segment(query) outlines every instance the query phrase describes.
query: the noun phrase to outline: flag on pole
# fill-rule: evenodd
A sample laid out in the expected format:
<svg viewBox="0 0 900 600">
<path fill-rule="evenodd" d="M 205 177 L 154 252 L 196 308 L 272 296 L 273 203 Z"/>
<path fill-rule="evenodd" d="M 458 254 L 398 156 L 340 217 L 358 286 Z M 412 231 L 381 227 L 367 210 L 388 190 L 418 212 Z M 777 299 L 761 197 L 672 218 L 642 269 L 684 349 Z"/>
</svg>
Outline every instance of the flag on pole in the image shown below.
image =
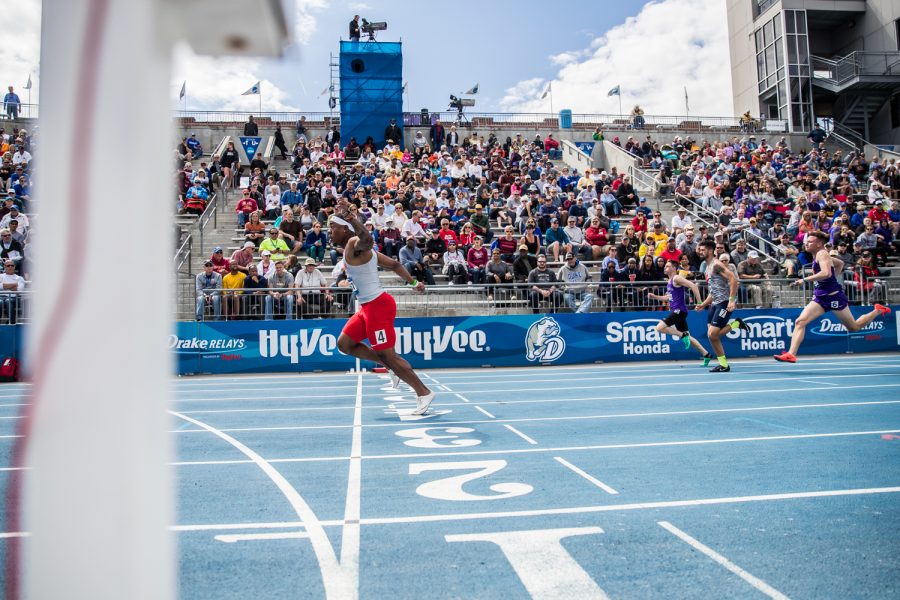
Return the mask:
<svg viewBox="0 0 900 600">
<path fill-rule="evenodd" d="M 332 86 L 328 86 L 320 93 L 318 97 L 320 98 L 330 91 L 332 88 Z"/>
<path fill-rule="evenodd" d="M 478 93 L 479 85 L 479 83 L 476 83 L 472 88 L 465 92 L 465 94 L 469 95 L 473 95 Z"/>
<path fill-rule="evenodd" d="M 241 95 L 259 95 L 260 93 L 260 82 L 258 81 L 246 91 Z"/>
<path fill-rule="evenodd" d="M 186 94 L 186 81 L 185 79 L 181 88 L 179 95 L 179 100 L 181 100 L 185 98 Z"/>
<path fill-rule="evenodd" d="M 32 81 L 30 75 L 31 74 L 29 74 L 27 82 L 24 86 L 24 90 L 25 89 L 29 90 L 32 89 Z"/>
<path fill-rule="evenodd" d="M 689 112 L 689 104 L 688 93 L 685 85 L 684 89 L 685 99 L 685 105 L 686 113 Z"/>
<path fill-rule="evenodd" d="M 618 85 L 608 91 L 608 96 L 620 96 L 620 86 Z"/>
<path fill-rule="evenodd" d="M 541 97 L 541 99 L 542 99 L 546 98 L 551 91 L 552 82 L 549 82 L 546 88 Z"/>
</svg>

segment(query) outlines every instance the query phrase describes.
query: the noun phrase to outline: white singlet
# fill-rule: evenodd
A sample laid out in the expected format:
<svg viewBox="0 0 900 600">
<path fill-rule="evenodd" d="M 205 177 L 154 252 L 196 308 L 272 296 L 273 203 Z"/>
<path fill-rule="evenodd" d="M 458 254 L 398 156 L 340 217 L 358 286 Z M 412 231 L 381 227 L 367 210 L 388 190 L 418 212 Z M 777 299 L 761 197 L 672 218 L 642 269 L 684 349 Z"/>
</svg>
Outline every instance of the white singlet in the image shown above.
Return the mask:
<svg viewBox="0 0 900 600">
<path fill-rule="evenodd" d="M 356 266 L 352 265 L 345 260 L 345 265 L 347 274 L 357 291 L 359 303 L 364 304 L 373 300 L 380 296 L 384 291 L 379 279 L 378 268 L 378 260 L 377 253 L 373 248 L 371 260 L 362 265 Z"/>
</svg>

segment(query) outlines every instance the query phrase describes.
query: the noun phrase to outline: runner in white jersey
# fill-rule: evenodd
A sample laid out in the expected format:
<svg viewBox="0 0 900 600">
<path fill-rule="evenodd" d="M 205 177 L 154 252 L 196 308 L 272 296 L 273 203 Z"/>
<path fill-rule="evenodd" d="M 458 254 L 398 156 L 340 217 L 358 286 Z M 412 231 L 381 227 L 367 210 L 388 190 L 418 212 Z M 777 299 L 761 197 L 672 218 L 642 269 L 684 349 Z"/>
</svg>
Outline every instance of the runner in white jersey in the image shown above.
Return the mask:
<svg viewBox="0 0 900 600">
<path fill-rule="evenodd" d="M 340 199 L 337 204 L 335 215 L 331 217 L 329 229 L 332 243 L 344 248 L 344 260 L 347 274 L 357 291 L 360 309 L 345 325 L 338 340 L 338 347 L 341 352 L 365 360 L 382 364 L 390 370 L 393 384 L 397 386 L 399 379 L 405 382 L 417 393 L 416 408 L 412 414 L 420 415 L 426 412 L 434 397 L 435 393 L 425 386 L 406 360 L 396 354 L 394 347 L 396 339 L 394 324 L 396 313 L 396 304 L 392 296 L 384 291 L 379 280 L 378 266 L 392 271 L 418 292 L 424 292 L 424 283 L 416 281 L 399 262 L 376 251 L 373 238 L 365 226 L 352 216 L 349 202 Z M 366 338 L 370 341 L 371 347 L 363 343 Z"/>
</svg>

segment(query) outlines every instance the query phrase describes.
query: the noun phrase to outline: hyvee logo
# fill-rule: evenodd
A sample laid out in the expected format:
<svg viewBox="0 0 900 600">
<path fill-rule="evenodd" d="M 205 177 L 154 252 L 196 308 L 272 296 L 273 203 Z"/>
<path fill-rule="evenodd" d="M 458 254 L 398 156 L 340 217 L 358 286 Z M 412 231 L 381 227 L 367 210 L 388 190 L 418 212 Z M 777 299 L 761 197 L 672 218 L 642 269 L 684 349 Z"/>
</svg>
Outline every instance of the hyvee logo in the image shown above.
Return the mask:
<svg viewBox="0 0 900 600">
<path fill-rule="evenodd" d="M 532 324 L 527 331 L 525 339 L 526 357 L 528 361 L 552 362 L 561 357 L 565 350 L 566 345 L 564 339 L 560 334 L 560 326 L 552 317 L 545 317 Z"/>
<path fill-rule="evenodd" d="M 746 351 L 773 350 L 784 350 L 786 346 L 786 341 L 789 340 L 794 330 L 794 320 L 773 316 L 761 316 L 757 317 L 748 317 L 743 319 L 749 328 L 749 331 L 735 330 L 726 335 L 731 340 L 739 339 L 741 348 Z"/>
<path fill-rule="evenodd" d="M 195 337 L 187 338 L 180 338 L 174 334 L 169 336 L 169 348 L 180 350 L 201 350 L 208 351 L 231 350 L 237 350 L 245 348 L 245 340 L 229 338 L 208 340 Z"/>
<path fill-rule="evenodd" d="M 434 326 L 429 330 L 415 331 L 410 327 L 402 327 L 396 328 L 396 338 L 395 349 L 398 354 L 418 354 L 423 356 L 424 360 L 431 360 L 433 356 L 441 354 L 449 349 L 457 353 L 488 351 L 486 333 L 482 330 L 474 330 L 468 331 L 458 330 L 453 326 Z"/>
<path fill-rule="evenodd" d="M 648 319 L 635 319 L 624 322 L 610 322 L 607 326 L 606 340 L 612 344 L 622 344 L 622 351 L 624 355 L 655 354 L 666 354 L 672 351 L 666 340 L 667 335 L 655 330 L 658 320 Z"/>
<path fill-rule="evenodd" d="M 308 357 L 317 352 L 324 356 L 333 356 L 337 348 L 337 338 L 331 334 L 324 334 L 322 329 L 305 329 L 296 334 L 281 335 L 277 330 L 259 330 L 259 353 L 264 358 L 271 358 L 280 356 L 289 357 L 292 364 L 297 364 L 300 357 Z"/>
</svg>

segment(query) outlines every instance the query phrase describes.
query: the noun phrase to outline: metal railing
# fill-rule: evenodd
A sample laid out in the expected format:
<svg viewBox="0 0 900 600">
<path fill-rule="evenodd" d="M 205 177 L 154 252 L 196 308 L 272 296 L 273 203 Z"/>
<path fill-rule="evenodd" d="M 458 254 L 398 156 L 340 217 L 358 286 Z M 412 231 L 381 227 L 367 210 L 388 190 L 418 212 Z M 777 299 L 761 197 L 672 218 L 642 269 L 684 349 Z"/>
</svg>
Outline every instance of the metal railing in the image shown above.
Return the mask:
<svg viewBox="0 0 900 600">
<path fill-rule="evenodd" d="M 900 52 L 867 52 L 857 51 L 840 58 L 830 59 L 814 55 L 810 57 L 813 71 L 813 77 L 818 80 L 823 80 L 835 86 L 839 86 L 856 77 L 863 76 L 872 76 L 881 77 L 900 76 Z"/>
<path fill-rule="evenodd" d="M 532 291 L 533 285 L 526 282 L 453 286 L 446 285 L 428 286 L 424 294 L 418 294 L 405 287 L 389 287 L 385 289 L 394 296 L 399 316 L 483 315 L 558 312 L 597 312 L 668 311 L 668 302 L 651 298 L 648 294 L 665 295 L 666 281 L 632 281 L 624 274 L 619 274 L 623 281 L 601 282 L 589 281 L 579 293 L 561 283 L 537 285 L 545 290 L 555 287 L 555 292 L 546 296 Z M 267 290 L 207 290 L 208 298 L 203 298 L 201 320 L 250 320 L 267 318 L 347 318 L 354 310 L 354 299 L 350 287 L 333 287 L 306 295 L 302 304 L 297 297 L 298 289 L 272 290 L 289 293 L 293 299 L 288 303 L 283 299 L 271 300 Z M 797 279 L 766 278 L 761 280 L 742 280 L 739 288 L 737 307 L 742 308 L 781 308 L 804 307 L 812 298 L 813 288 L 811 284 L 796 285 Z M 844 276 L 844 289 L 852 305 L 871 305 L 877 302 L 892 304 L 900 303 L 900 277 L 888 277 L 873 279 L 863 286 L 856 282 L 851 271 Z M 185 290 L 179 316 L 182 320 L 195 320 L 198 303 L 192 281 L 189 292 Z M 696 280 L 702 296 L 706 296 L 706 283 L 701 280 Z M 693 298 L 689 298 L 688 306 L 693 307 Z"/>
<path fill-rule="evenodd" d="M 242 124 L 252 115 L 257 122 L 269 123 L 295 124 L 302 116 L 306 117 L 306 125 L 320 127 L 325 126 L 337 121 L 337 115 L 325 112 L 268 112 L 246 111 L 189 111 L 175 110 L 172 115 L 177 119 L 197 123 L 227 123 Z M 560 129 L 559 116 L 555 113 L 513 113 L 465 112 L 462 122 L 474 128 L 497 129 L 503 128 Z M 644 115 L 643 130 L 657 129 L 694 132 L 707 131 L 741 131 L 740 119 L 736 117 L 684 115 Z M 608 129 L 634 129 L 634 121 L 629 115 L 598 113 L 580 113 L 572 115 L 572 128 L 577 129 L 593 129 L 599 126 Z M 457 123 L 457 111 L 437 111 L 424 114 L 420 112 L 403 112 L 403 124 L 408 127 L 429 127 L 438 120 L 448 124 Z M 772 132 L 787 132 L 787 121 L 780 119 L 761 119 L 760 130 Z"/>
<path fill-rule="evenodd" d="M 33 104 L 22 103 L 19 107 L 17 119 L 37 119 L 39 114 L 39 105 L 32 103 Z M 0 122 L 9 119 L 5 106 L 1 101 L 0 104 Z"/>
<path fill-rule="evenodd" d="M 211 219 L 213 224 L 213 229 L 217 228 L 219 205 L 218 193 L 213 193 L 208 203 L 203 212 L 198 219 L 196 224 L 199 236 L 199 250 L 202 255 L 205 251 L 204 240 L 204 232 Z"/>
<path fill-rule="evenodd" d="M 173 258 L 174 270 L 177 273 L 181 272 L 185 265 L 187 265 L 187 269 L 186 273 L 188 276 L 192 275 L 192 248 L 193 242 L 192 235 L 188 234 L 178 247 Z"/>
</svg>

